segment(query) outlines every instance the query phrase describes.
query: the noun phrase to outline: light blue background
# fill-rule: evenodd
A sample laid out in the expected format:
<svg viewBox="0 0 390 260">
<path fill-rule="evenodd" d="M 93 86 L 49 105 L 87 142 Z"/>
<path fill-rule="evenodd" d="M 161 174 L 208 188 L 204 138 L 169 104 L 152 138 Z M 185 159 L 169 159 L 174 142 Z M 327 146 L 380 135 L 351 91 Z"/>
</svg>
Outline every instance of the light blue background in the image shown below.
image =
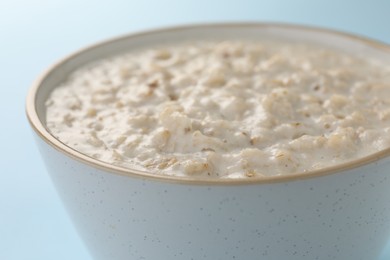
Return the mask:
<svg viewBox="0 0 390 260">
<path fill-rule="evenodd" d="M 109 37 L 143 29 L 183 23 L 219 21 L 253 20 L 288 22 L 322 26 L 359 34 L 390 43 L 390 1 L 386 0 L 363 1 L 357 0 L 306 0 L 236 0 L 213 1 L 209 0 L 186 1 L 182 0 L 161 1 L 139 0 L 115 0 L 109 1 L 83 0 L 0 0 L 0 163 L 0 259 L 5 260 L 23 259 L 34 260 L 48 260 L 91 259 L 71 224 L 51 184 L 35 145 L 24 114 L 24 102 L 27 90 L 34 79 L 48 66 L 65 55 L 84 46 Z M 390 245 L 381 259 L 390 259 Z"/>
</svg>

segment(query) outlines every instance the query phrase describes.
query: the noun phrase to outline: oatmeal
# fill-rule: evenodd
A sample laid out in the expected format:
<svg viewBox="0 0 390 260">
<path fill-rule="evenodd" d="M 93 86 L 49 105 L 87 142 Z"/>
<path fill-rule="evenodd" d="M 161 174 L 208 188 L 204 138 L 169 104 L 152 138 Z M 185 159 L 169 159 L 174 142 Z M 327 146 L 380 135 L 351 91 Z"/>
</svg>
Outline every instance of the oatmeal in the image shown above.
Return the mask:
<svg viewBox="0 0 390 260">
<path fill-rule="evenodd" d="M 165 175 L 219 178 L 251 178 L 276 175 L 287 175 L 315 170 L 356 159 L 390 147 L 390 69 L 379 62 L 363 59 L 356 56 L 317 46 L 277 42 L 230 41 L 219 42 L 210 41 L 157 47 L 153 49 L 146 49 L 99 61 L 74 72 L 63 84 L 54 90 L 46 103 L 48 129 L 59 140 L 78 151 L 102 161 L 128 168 L 134 168 Z"/>
</svg>

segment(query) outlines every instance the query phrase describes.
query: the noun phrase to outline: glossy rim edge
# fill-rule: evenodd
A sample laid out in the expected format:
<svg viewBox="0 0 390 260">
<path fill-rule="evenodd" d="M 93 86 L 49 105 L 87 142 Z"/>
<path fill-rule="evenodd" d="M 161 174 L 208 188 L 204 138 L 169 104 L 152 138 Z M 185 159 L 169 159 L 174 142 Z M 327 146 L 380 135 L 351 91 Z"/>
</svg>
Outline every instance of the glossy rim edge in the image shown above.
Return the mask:
<svg viewBox="0 0 390 260">
<path fill-rule="evenodd" d="M 47 69 L 33 84 L 28 93 L 26 100 L 26 115 L 31 126 L 41 139 L 61 153 L 80 162 L 104 171 L 124 176 L 174 183 L 197 185 L 249 185 L 288 182 L 318 177 L 338 173 L 371 163 L 386 157 L 390 156 L 390 148 L 383 150 L 362 158 L 322 169 L 288 175 L 257 177 L 241 179 L 231 179 L 227 178 L 219 179 L 182 177 L 156 174 L 140 170 L 116 166 L 90 157 L 67 146 L 51 135 L 39 119 L 35 106 L 37 93 L 39 88 L 46 77 L 54 70 L 81 53 L 93 48 L 111 43 L 124 38 L 132 39 L 130 38 L 161 32 L 199 28 L 212 27 L 216 28 L 237 27 L 266 27 L 303 30 L 307 31 L 320 32 L 341 36 L 390 53 L 390 45 L 364 37 L 334 30 L 315 27 L 299 25 L 278 23 L 244 22 L 242 23 L 222 23 L 200 24 L 176 26 L 144 31 L 113 38 L 91 45 L 76 52 L 62 59 Z"/>
</svg>

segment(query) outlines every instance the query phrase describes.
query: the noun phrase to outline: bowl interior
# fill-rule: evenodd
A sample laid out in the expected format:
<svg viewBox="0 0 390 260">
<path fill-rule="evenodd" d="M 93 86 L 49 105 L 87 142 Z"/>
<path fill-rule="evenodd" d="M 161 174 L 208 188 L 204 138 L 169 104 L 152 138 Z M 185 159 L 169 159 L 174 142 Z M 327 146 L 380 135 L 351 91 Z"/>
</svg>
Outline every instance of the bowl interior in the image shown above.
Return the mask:
<svg viewBox="0 0 390 260">
<path fill-rule="evenodd" d="M 291 25 L 254 23 L 256 24 L 222 24 L 187 26 L 150 31 L 121 37 L 88 47 L 62 60 L 49 69 L 34 85 L 27 98 L 27 114 L 33 128 L 44 140 L 55 148 L 78 160 L 110 172 L 141 177 L 148 177 L 165 181 L 198 183 L 199 184 L 248 184 L 276 182 L 310 178 L 338 172 L 353 168 L 376 161 L 382 158 L 389 157 L 390 153 L 390 148 L 360 159 L 318 170 L 308 173 L 295 174 L 290 176 L 275 176 L 261 179 L 257 181 L 249 180 L 203 180 L 177 177 L 159 176 L 147 172 L 119 167 L 94 159 L 72 149 L 50 135 L 45 125 L 45 102 L 53 89 L 64 81 L 71 73 L 84 65 L 97 60 L 127 52 L 168 44 L 201 40 L 274 40 L 313 44 L 353 54 L 378 60 L 386 64 L 390 64 L 390 46 L 364 38 L 343 33 L 322 29 Z"/>
</svg>

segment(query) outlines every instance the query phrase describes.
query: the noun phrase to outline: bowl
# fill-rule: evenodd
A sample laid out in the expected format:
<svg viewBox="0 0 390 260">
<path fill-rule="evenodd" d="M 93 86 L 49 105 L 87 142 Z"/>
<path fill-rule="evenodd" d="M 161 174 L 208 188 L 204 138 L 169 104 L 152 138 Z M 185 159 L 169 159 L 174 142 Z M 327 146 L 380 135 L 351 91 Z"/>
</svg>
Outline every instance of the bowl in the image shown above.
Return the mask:
<svg viewBox="0 0 390 260">
<path fill-rule="evenodd" d="M 133 169 L 126 169 L 91 158 L 65 145 L 51 135 L 45 126 L 45 101 L 52 90 L 73 71 L 87 63 L 124 52 L 157 45 L 204 39 L 273 39 L 312 43 L 379 59 L 385 62 L 390 62 L 390 46 L 360 37 L 323 29 L 281 24 L 246 23 L 242 24 L 220 24 L 185 26 L 138 33 L 110 40 L 84 49 L 64 59 L 50 68 L 32 87 L 27 98 L 27 115 L 35 135 L 37 144 L 52 180 L 79 233 L 95 259 L 196 259 L 216 259 L 319 260 L 339 259 L 368 260 L 377 259 L 389 238 L 390 233 L 390 148 L 363 158 L 346 163 L 311 172 L 286 176 L 273 176 L 255 179 L 200 179 L 158 175 Z"/>
</svg>

